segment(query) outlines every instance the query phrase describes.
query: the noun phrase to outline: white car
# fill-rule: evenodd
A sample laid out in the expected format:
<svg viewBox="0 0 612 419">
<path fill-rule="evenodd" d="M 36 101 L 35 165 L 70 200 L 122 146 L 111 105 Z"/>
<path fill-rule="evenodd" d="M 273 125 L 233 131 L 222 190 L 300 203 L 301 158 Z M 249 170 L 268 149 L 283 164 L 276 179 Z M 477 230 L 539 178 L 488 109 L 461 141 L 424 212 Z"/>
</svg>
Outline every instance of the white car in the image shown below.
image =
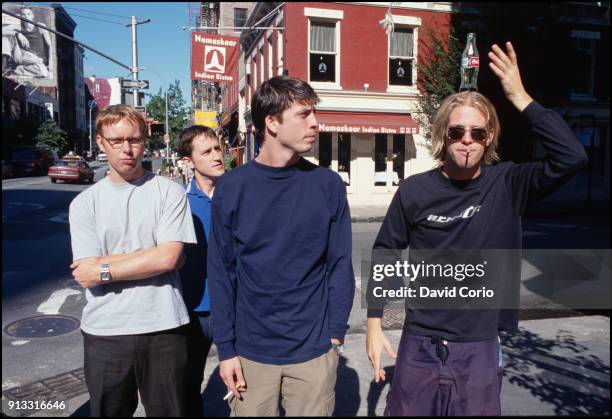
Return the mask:
<svg viewBox="0 0 612 419">
<path fill-rule="evenodd" d="M 100 162 L 107 162 L 108 160 L 106 153 L 99 153 L 97 157 L 97 161 Z"/>
</svg>

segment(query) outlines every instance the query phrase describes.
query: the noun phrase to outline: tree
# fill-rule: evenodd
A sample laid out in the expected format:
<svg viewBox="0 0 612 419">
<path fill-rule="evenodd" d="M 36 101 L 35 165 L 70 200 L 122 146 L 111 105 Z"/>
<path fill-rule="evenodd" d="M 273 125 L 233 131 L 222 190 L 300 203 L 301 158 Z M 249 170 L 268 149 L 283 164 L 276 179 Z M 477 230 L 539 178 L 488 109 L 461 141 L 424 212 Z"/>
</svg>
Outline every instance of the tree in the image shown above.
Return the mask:
<svg viewBox="0 0 612 419">
<path fill-rule="evenodd" d="M 449 29 L 448 42 L 431 30 L 426 33 L 426 39 L 423 43 L 423 52 L 424 59 L 417 63 L 418 79 L 420 94 L 417 101 L 417 113 L 414 118 L 423 128 L 423 134 L 429 144 L 431 140 L 431 131 L 433 120 L 438 109 L 444 99 L 457 91 L 460 75 L 460 68 L 461 50 L 453 28 Z"/>
<path fill-rule="evenodd" d="M 50 119 L 40 125 L 34 138 L 36 145 L 46 146 L 56 151 L 61 156 L 69 151 L 69 145 L 66 132 L 59 128 L 54 120 Z"/>
<path fill-rule="evenodd" d="M 169 85 L 167 90 L 168 98 L 168 112 L 169 132 L 171 140 L 170 146 L 175 147 L 180 132 L 188 123 L 190 110 L 187 106 L 181 90 L 179 80 L 175 80 L 173 84 Z M 160 87 L 158 94 L 152 96 L 147 105 L 147 113 L 157 121 L 165 124 L 166 117 L 165 97 Z"/>
</svg>

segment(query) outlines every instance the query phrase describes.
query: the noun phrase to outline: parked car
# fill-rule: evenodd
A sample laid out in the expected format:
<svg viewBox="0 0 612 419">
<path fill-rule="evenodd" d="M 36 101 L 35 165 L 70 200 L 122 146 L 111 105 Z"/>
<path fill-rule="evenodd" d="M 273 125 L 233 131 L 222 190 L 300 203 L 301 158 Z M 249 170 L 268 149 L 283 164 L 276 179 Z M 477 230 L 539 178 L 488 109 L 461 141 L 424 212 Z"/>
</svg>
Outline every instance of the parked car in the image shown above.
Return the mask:
<svg viewBox="0 0 612 419">
<path fill-rule="evenodd" d="M 85 161 L 87 160 L 83 157 L 75 154 L 67 154 L 61 157 L 63 158 L 60 159 L 68 160 L 70 159 L 80 161 Z"/>
<path fill-rule="evenodd" d="M 81 181 L 87 181 L 92 184 L 94 180 L 94 171 L 92 170 L 87 162 L 72 158 L 73 159 L 64 159 L 60 160 L 53 166 L 49 167 L 48 176 L 53 184 L 59 180 L 80 182 Z"/>
<path fill-rule="evenodd" d="M 13 171 L 15 175 L 45 175 L 50 167 L 59 159 L 56 152 L 48 148 L 28 146 L 23 147 L 15 147 L 12 149 L 10 162 L 13 167 Z"/>
<path fill-rule="evenodd" d="M 97 157 L 97 161 L 100 162 L 107 162 L 108 160 L 106 153 L 99 153 Z"/>
<path fill-rule="evenodd" d="M 2 179 L 11 178 L 14 176 L 13 169 L 11 162 L 3 160 L 2 161 Z"/>
</svg>

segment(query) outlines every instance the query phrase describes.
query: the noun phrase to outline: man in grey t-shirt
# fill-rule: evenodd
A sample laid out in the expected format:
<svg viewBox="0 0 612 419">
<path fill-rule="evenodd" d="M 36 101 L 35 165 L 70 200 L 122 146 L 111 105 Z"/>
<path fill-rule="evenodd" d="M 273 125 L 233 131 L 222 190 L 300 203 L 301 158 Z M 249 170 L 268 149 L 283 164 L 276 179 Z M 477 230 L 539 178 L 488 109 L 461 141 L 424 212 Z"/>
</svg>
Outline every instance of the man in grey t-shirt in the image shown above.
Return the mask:
<svg viewBox="0 0 612 419">
<path fill-rule="evenodd" d="M 113 105 L 103 110 L 96 119 L 97 145 L 108 157 L 111 174 L 77 196 L 70 205 L 70 225 L 73 255 L 72 273 L 76 281 L 86 289 L 87 302 L 82 315 L 82 331 L 84 338 L 84 365 L 92 416 L 132 416 L 138 404 L 138 390 L 148 416 L 183 416 L 185 411 L 185 381 L 187 365 L 186 325 L 190 319 L 183 301 L 180 280 L 177 269 L 181 265 L 184 243 L 197 243 L 189 205 L 182 189 L 178 184 L 144 170 L 141 164 L 144 152 L 146 124 L 140 113 L 125 105 Z"/>
</svg>

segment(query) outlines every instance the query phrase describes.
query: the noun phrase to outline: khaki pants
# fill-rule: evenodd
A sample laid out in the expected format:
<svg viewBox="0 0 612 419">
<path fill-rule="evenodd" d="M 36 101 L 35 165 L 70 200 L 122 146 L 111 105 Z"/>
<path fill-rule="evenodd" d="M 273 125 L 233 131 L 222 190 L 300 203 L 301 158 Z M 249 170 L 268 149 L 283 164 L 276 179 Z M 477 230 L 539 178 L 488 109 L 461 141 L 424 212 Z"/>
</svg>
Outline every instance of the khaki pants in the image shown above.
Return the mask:
<svg viewBox="0 0 612 419">
<path fill-rule="evenodd" d="M 297 364 L 281 365 L 263 364 L 240 357 L 243 372 L 247 386 L 246 392 L 242 393 L 243 401 L 233 397 L 230 402 L 231 416 L 279 416 L 279 398 L 282 394 L 282 402 L 287 416 L 331 416 L 335 403 L 335 387 L 337 374 L 338 356 L 333 349 L 326 353 L 309 361 Z"/>
</svg>

